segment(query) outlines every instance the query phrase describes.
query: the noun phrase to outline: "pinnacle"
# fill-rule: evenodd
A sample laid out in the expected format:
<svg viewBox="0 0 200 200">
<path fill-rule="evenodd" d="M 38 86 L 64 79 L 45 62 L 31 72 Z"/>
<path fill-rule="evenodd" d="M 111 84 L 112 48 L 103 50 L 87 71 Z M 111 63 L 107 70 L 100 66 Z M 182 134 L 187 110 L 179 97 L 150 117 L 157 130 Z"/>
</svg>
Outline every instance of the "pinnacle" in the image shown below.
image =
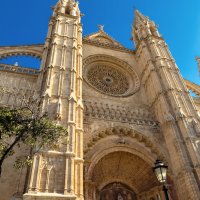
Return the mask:
<svg viewBox="0 0 200 200">
<path fill-rule="evenodd" d="M 74 0 L 58 0 L 57 5 L 65 5 L 69 3 L 74 3 Z"/>
<path fill-rule="evenodd" d="M 138 16 L 144 17 L 144 15 L 137 9 L 135 9 L 135 14 L 140 15 Z"/>
<path fill-rule="evenodd" d="M 138 21 L 146 21 L 147 19 L 147 17 L 143 15 L 140 11 L 136 9 L 135 12 L 135 19 Z"/>
<path fill-rule="evenodd" d="M 100 32 L 104 32 L 104 25 L 98 25 L 99 31 Z"/>
</svg>

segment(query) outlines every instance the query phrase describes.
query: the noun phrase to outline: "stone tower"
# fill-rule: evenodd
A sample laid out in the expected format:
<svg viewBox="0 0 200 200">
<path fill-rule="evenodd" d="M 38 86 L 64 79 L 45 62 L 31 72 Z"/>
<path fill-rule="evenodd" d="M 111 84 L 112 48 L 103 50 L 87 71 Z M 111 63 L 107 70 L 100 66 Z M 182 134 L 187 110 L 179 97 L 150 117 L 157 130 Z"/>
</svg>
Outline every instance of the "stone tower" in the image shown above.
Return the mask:
<svg viewBox="0 0 200 200">
<path fill-rule="evenodd" d="M 51 119 L 68 128 L 69 138 L 63 138 L 58 149 L 44 149 L 36 154 L 31 168 L 23 169 L 17 194 L 25 200 L 110 200 L 114 199 L 135 200 L 165 200 L 162 187 L 158 182 L 152 170 L 155 161 L 158 157 L 168 164 L 169 169 L 167 182 L 171 199 L 176 200 L 200 200 L 200 127 L 199 119 L 200 107 L 200 99 L 191 97 L 189 90 L 200 96 L 200 87 L 190 81 L 183 79 L 166 43 L 160 34 L 155 23 L 136 10 L 132 33 L 132 37 L 135 44 L 135 50 L 127 49 L 105 32 L 103 26 L 99 26 L 99 30 L 95 33 L 82 37 L 81 15 L 78 3 L 73 0 L 59 0 L 53 10 L 53 15 L 50 20 L 47 37 L 45 43 L 40 45 L 31 45 L 12 47 L 0 47 L 0 58 L 15 55 L 29 55 L 41 58 L 41 70 L 25 69 L 19 66 L 0 64 L 0 80 L 4 80 L 5 74 L 8 87 L 15 90 L 17 85 L 18 91 L 33 92 L 26 86 L 30 85 L 37 89 L 41 100 L 41 111 L 48 113 Z M 0 182 L 0 190 L 3 200 L 8 200 L 16 191 L 15 186 L 18 182 L 18 173 L 11 170 L 12 158 L 4 164 L 5 177 Z M 0 95 L 1 105 L 11 106 L 16 105 L 16 100 L 12 93 Z M 20 149 L 19 155 L 23 152 Z"/>
<path fill-rule="evenodd" d="M 199 134 L 199 117 L 197 113 L 197 109 L 194 102 L 189 94 L 186 86 L 178 68 L 164 40 L 160 35 L 155 24 L 146 17 L 142 15 L 139 11 L 135 11 L 135 20 L 132 33 L 136 47 L 136 59 L 137 59 L 142 71 L 142 75 L 141 79 L 148 102 L 161 126 L 162 131 L 169 154 L 169 161 L 171 165 L 171 168 L 176 180 L 177 188 L 177 192 L 180 199 L 199 199 L 200 197 L 199 185 L 200 181 L 199 161 L 199 153 L 196 149 L 195 144 L 198 140 Z"/>
<path fill-rule="evenodd" d="M 38 80 L 38 87 L 42 100 L 42 111 L 47 112 L 51 118 L 67 128 L 69 136 L 62 142 L 66 144 L 60 147 L 60 151 L 47 151 L 35 156 L 30 179 L 30 184 L 27 195 L 26 193 L 23 199 L 32 200 L 45 198 L 49 200 L 52 199 L 83 199 L 83 138 L 83 114 L 82 91 L 82 28 L 79 8 L 78 3 L 74 2 L 74 0 L 60 0 L 54 8 L 54 13 L 50 20 L 47 38 L 44 47 L 42 59 L 41 71 Z M 44 193 L 41 198 L 40 193 Z"/>
</svg>

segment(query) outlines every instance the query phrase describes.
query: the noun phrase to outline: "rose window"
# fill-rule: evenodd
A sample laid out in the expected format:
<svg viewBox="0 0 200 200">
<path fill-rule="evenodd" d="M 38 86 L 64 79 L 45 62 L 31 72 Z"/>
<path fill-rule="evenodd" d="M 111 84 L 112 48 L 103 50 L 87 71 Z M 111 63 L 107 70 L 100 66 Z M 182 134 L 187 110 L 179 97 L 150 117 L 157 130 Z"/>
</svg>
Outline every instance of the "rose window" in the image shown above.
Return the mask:
<svg viewBox="0 0 200 200">
<path fill-rule="evenodd" d="M 123 97 L 132 95 L 133 94 L 138 91 L 140 84 L 139 78 L 138 76 L 131 66 L 127 63 L 111 56 L 103 55 L 93 55 L 95 56 L 91 56 L 84 60 L 83 65 L 84 69 L 83 74 L 84 80 L 92 87 L 98 91 L 105 94 L 118 97 L 119 96 Z"/>
<path fill-rule="evenodd" d="M 98 65 L 93 67 L 92 67 L 88 70 L 87 77 L 88 80 L 91 85 L 95 87 L 99 90 L 107 94 L 116 95 L 122 95 L 128 91 L 130 85 L 128 80 L 127 79 L 126 75 L 122 72 L 112 67 L 104 65 Z"/>
</svg>

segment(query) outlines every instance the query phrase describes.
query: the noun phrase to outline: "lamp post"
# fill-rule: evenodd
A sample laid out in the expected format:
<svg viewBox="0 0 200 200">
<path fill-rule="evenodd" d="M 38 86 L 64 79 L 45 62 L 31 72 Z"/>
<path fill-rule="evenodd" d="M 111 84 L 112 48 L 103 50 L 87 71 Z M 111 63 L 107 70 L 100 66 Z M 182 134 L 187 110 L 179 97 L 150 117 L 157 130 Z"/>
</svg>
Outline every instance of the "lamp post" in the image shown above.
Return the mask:
<svg viewBox="0 0 200 200">
<path fill-rule="evenodd" d="M 166 200 L 169 200 L 168 191 L 167 187 L 165 185 L 167 177 L 167 172 L 168 166 L 164 165 L 164 163 L 160 160 L 157 159 L 155 163 L 155 167 L 154 165 L 153 170 L 159 182 L 163 184 L 163 191 L 165 195 Z"/>
</svg>

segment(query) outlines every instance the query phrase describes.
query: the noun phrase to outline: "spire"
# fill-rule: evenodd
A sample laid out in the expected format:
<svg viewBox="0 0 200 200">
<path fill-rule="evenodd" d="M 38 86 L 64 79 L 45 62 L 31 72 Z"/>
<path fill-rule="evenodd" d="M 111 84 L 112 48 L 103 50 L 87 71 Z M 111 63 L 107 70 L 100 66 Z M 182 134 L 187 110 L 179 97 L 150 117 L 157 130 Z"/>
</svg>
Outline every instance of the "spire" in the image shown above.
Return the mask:
<svg viewBox="0 0 200 200">
<path fill-rule="evenodd" d="M 80 12 L 78 2 L 76 2 L 73 0 L 59 0 L 54 8 L 54 15 L 57 15 L 55 14 L 59 13 L 75 16 L 80 16 Z"/>
<path fill-rule="evenodd" d="M 138 12 L 140 11 L 136 9 L 134 13 L 135 13 L 134 25 L 147 22 L 148 21 L 148 17 L 144 16 L 141 12 Z"/>
<path fill-rule="evenodd" d="M 157 27 L 154 22 L 154 21 L 149 20 L 149 18 L 145 16 L 140 12 L 137 10 L 135 10 L 135 15 L 134 22 L 132 28 L 132 37 L 134 41 L 136 47 L 138 45 L 139 41 L 144 39 L 151 35 L 153 36 L 160 37 L 160 35 L 158 31 Z"/>
<path fill-rule="evenodd" d="M 98 25 L 99 31 L 100 32 L 104 32 L 104 25 Z"/>
<path fill-rule="evenodd" d="M 198 56 L 196 56 L 196 60 L 198 63 L 199 73 L 200 75 L 200 57 Z"/>
</svg>

